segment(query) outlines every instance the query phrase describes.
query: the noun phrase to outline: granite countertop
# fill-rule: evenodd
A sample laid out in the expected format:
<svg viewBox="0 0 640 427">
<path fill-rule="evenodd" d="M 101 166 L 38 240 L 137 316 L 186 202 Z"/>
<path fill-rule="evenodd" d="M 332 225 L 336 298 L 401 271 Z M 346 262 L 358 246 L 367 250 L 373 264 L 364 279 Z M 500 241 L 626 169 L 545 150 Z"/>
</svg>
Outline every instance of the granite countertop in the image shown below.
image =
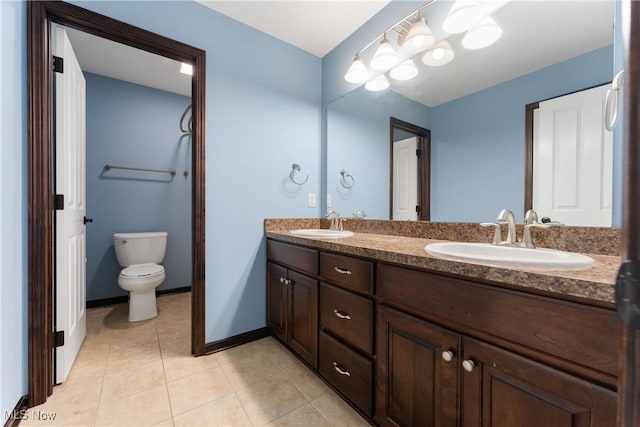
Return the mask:
<svg viewBox="0 0 640 427">
<path fill-rule="evenodd" d="M 614 285 L 620 262 L 619 256 L 587 254 L 597 262 L 592 267 L 579 269 L 554 269 L 543 267 L 508 266 L 481 262 L 457 260 L 428 254 L 423 248 L 428 244 L 443 241 L 432 239 L 356 232 L 352 237 L 340 239 L 328 239 L 301 237 L 290 234 L 287 230 L 266 228 L 265 234 L 268 238 L 372 259 L 379 261 L 386 262 L 464 277 L 486 280 L 513 288 L 523 288 L 575 300 L 607 307 L 614 308 Z"/>
</svg>

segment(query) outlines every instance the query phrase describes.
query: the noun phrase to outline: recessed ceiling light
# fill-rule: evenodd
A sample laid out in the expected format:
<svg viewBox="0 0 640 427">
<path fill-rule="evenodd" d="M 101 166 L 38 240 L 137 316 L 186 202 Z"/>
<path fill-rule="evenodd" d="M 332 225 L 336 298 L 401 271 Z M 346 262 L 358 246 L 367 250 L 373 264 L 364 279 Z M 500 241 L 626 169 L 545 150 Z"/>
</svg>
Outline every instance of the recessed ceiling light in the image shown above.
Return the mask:
<svg viewBox="0 0 640 427">
<path fill-rule="evenodd" d="M 193 68 L 191 64 L 183 63 L 181 63 L 181 65 L 180 72 L 187 75 L 193 75 Z"/>
</svg>

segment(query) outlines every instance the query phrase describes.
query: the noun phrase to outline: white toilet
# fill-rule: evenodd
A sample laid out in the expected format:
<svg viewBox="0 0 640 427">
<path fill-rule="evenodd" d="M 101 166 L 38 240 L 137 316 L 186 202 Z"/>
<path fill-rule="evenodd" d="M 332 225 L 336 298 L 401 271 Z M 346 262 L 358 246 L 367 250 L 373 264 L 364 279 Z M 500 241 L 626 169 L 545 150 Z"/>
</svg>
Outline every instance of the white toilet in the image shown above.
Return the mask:
<svg viewBox="0 0 640 427">
<path fill-rule="evenodd" d="M 120 273 L 118 279 L 118 285 L 123 289 L 129 291 L 129 313 L 128 317 L 129 323 L 157 317 L 157 311 L 155 289 L 165 280 L 165 270 L 161 263 L 165 256 L 167 237 L 167 232 L 148 232 L 146 233 L 117 233 L 113 234 L 114 249 L 118 262 L 123 269 Z"/>
</svg>

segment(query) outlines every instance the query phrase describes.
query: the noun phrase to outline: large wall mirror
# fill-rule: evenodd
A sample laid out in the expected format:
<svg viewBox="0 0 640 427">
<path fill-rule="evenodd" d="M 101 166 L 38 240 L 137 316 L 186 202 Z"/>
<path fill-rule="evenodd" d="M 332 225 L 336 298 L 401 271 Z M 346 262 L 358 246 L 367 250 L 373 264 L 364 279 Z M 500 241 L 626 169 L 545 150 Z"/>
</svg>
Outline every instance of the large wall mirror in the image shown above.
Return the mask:
<svg viewBox="0 0 640 427">
<path fill-rule="evenodd" d="M 478 222 L 494 221 L 501 208 L 513 209 L 521 223 L 525 204 L 526 134 L 525 109 L 529 105 L 609 83 L 614 75 L 614 1 L 513 1 L 502 4 L 492 14 L 503 30 L 502 38 L 490 47 L 480 50 L 465 50 L 461 45 L 462 34 L 452 35 L 443 32 L 441 23 L 451 3 L 444 1 L 435 3 L 423 10 L 437 41 L 446 37 L 456 54 L 452 62 L 438 67 L 423 66 L 420 54 L 413 59 L 419 69 L 418 77 L 403 83 L 391 80 L 391 88 L 381 92 L 372 92 L 360 87 L 329 104 L 327 115 L 327 206 L 346 217 L 363 210 L 371 219 L 390 219 L 390 177 L 391 171 L 389 143 L 390 117 L 430 130 L 431 140 L 429 188 L 430 192 L 430 221 Z M 369 52 L 365 51 L 362 56 L 366 64 Z M 345 187 L 345 170 L 349 178 Z"/>
</svg>

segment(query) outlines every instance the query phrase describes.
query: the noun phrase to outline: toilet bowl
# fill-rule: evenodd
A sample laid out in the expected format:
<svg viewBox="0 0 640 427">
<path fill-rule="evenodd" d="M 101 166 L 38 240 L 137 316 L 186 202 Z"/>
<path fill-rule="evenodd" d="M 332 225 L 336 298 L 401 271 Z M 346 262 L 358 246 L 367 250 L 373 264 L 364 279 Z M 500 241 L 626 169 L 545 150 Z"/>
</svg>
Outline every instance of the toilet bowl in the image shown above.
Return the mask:
<svg viewBox="0 0 640 427">
<path fill-rule="evenodd" d="M 146 320 L 157 316 L 157 310 L 155 289 L 165 280 L 165 270 L 161 263 L 165 255 L 167 232 L 151 232 L 149 233 L 117 233 L 113 235 L 115 253 L 119 263 L 123 268 L 118 277 L 118 285 L 123 289 L 129 292 L 129 310 L 128 321 L 133 322 Z"/>
</svg>

